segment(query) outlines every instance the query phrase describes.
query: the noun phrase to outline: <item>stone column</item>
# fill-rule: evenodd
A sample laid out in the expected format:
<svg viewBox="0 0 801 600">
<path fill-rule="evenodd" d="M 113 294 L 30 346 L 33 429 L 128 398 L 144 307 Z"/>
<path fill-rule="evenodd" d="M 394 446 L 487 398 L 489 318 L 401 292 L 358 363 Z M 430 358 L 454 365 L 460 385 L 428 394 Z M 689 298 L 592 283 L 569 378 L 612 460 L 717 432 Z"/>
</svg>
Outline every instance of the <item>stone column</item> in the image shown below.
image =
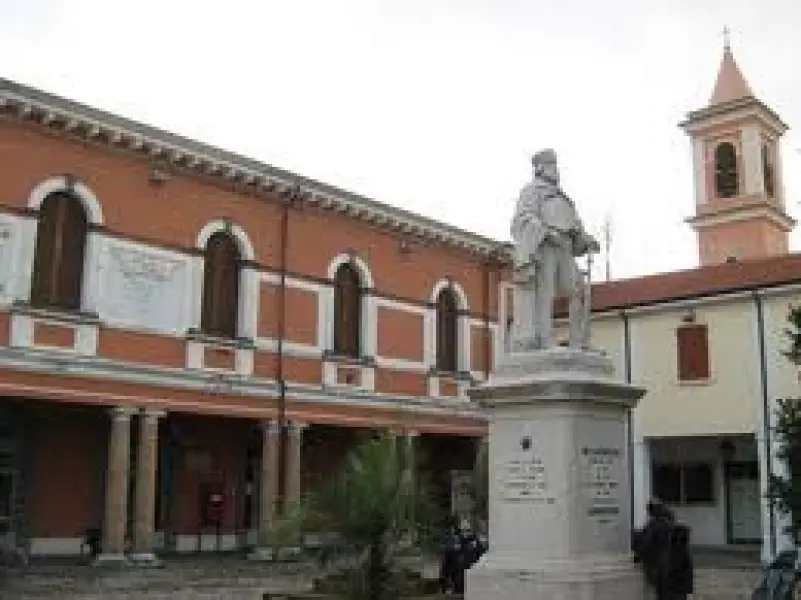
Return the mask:
<svg viewBox="0 0 801 600">
<path fill-rule="evenodd" d="M 256 547 L 248 558 L 256 560 L 270 560 L 274 558 L 272 546 L 275 542 L 272 534 L 278 496 L 280 468 L 280 449 L 281 429 L 278 420 L 266 420 L 261 423 L 262 437 L 262 452 L 259 479 L 258 538 Z"/>
<path fill-rule="evenodd" d="M 120 562 L 125 561 L 125 545 L 127 513 L 129 466 L 130 462 L 130 423 L 133 410 L 128 408 L 112 408 L 111 413 L 111 424 L 108 445 L 108 451 L 106 471 L 104 520 L 103 525 L 101 555 L 97 558 L 97 563 Z"/>
<path fill-rule="evenodd" d="M 263 546 L 269 544 L 270 529 L 274 518 L 279 485 L 280 461 L 280 424 L 275 420 L 269 420 L 262 423 L 262 453 L 260 474 L 259 517 L 259 545 Z"/>
<path fill-rule="evenodd" d="M 404 483 L 408 485 L 413 498 L 416 498 L 418 491 L 416 487 L 416 463 L 415 440 L 418 436 L 418 432 L 413 430 L 407 430 L 403 437 L 403 464 L 404 468 L 403 473 Z M 409 507 L 409 514 L 407 516 L 410 526 L 416 529 L 415 524 L 416 517 L 415 510 L 415 505 L 413 502 Z M 414 539 L 414 532 L 412 536 Z"/>
<path fill-rule="evenodd" d="M 162 411 L 146 410 L 139 415 L 139 436 L 137 454 L 136 475 L 134 535 L 133 541 L 134 547 L 133 559 L 142 562 L 151 563 L 157 561 L 153 551 L 153 542 L 155 527 L 156 483 L 158 456 L 158 419 L 166 414 Z"/>
<path fill-rule="evenodd" d="M 285 466 L 286 470 L 286 485 L 284 503 L 285 509 L 296 506 L 301 500 L 302 439 L 302 432 L 306 425 L 304 423 L 292 422 L 287 425 L 288 429 L 288 441 Z"/>
</svg>

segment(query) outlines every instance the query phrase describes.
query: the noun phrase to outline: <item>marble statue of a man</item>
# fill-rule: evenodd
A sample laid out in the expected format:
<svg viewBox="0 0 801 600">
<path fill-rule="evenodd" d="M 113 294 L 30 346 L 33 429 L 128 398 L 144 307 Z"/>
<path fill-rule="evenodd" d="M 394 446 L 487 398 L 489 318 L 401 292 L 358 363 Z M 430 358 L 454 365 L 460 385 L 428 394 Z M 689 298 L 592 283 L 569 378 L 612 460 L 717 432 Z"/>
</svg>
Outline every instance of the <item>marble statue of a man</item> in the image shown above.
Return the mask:
<svg viewBox="0 0 801 600">
<path fill-rule="evenodd" d="M 514 243 L 514 273 L 516 286 L 514 336 L 514 345 L 517 350 L 543 349 L 553 347 L 553 304 L 556 297 L 565 295 L 569 297 L 570 346 L 580 348 L 587 347 L 589 325 L 588 280 L 577 264 L 576 258 L 599 251 L 598 242 L 586 232 L 573 202 L 560 188 L 556 153 L 549 148 L 536 153 L 532 159 L 534 178 L 521 191 L 511 226 L 511 233 Z"/>
</svg>

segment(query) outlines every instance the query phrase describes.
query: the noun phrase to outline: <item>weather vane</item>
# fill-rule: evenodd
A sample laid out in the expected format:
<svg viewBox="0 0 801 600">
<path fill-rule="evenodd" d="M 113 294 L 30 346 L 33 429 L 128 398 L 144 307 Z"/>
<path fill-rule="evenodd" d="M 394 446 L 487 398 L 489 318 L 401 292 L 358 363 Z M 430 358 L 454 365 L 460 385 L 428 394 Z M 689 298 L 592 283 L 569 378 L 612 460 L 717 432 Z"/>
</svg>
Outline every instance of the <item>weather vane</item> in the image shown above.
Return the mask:
<svg viewBox="0 0 801 600">
<path fill-rule="evenodd" d="M 730 49 L 730 33 L 731 33 L 730 29 L 727 24 L 723 28 L 722 32 L 723 36 L 724 46 L 725 49 Z"/>
</svg>

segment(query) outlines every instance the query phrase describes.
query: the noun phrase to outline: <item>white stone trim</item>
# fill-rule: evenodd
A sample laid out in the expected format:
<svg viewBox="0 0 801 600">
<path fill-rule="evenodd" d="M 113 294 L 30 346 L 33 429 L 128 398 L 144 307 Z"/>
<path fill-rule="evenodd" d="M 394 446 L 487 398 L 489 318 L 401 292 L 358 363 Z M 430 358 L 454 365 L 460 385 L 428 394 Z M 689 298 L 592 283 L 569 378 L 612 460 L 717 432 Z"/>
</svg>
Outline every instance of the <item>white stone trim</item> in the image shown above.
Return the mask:
<svg viewBox="0 0 801 600">
<path fill-rule="evenodd" d="M 740 180 L 743 186 L 743 194 L 750 195 L 760 196 L 764 194 L 764 179 L 762 173 L 762 158 L 761 154 L 762 138 L 758 125 L 749 124 L 741 127 L 741 153 L 740 162 L 742 173 Z"/>
<path fill-rule="evenodd" d="M 327 276 L 329 280 L 333 281 L 337 271 L 342 264 L 350 264 L 355 267 L 360 276 L 361 283 L 363 288 L 367 288 L 371 290 L 375 287 L 374 279 L 368 265 L 362 258 L 355 254 L 339 253 L 329 264 L 327 271 Z"/>
<path fill-rule="evenodd" d="M 249 376 L 253 374 L 254 366 L 254 351 L 250 348 L 237 348 L 234 353 L 234 359 L 235 365 L 234 369 L 237 375 L 244 376 Z"/>
<path fill-rule="evenodd" d="M 323 349 L 319 346 L 284 340 L 282 344 L 283 346 L 283 352 L 285 356 L 318 358 L 320 360 Z M 268 337 L 260 337 L 253 340 L 258 349 L 270 352 L 278 352 L 278 342 L 276 338 Z"/>
<path fill-rule="evenodd" d="M 99 342 L 99 326 L 95 324 L 81 324 L 76 328 L 75 335 L 75 344 L 74 348 L 76 353 L 86 356 L 96 356 Z"/>
<path fill-rule="evenodd" d="M 375 390 L 375 368 L 371 367 L 362 367 L 361 370 L 360 383 L 359 387 L 364 390 L 371 392 Z"/>
<path fill-rule="evenodd" d="M 28 554 L 31 556 L 75 556 L 80 555 L 83 544 L 83 537 L 35 537 L 28 540 Z M 87 548 L 84 552 L 89 552 Z"/>
<path fill-rule="evenodd" d="M 376 296 L 376 304 L 381 307 L 404 312 L 413 313 L 419 315 L 425 315 L 428 310 L 428 307 L 414 304 L 400 300 Z"/>
<path fill-rule="evenodd" d="M 189 267 L 191 273 L 189 286 L 190 292 L 186 297 L 187 304 L 189 328 L 198 330 L 201 328 L 202 316 L 203 283 L 204 279 L 204 256 L 191 256 Z"/>
<path fill-rule="evenodd" d="M 453 290 L 457 298 L 458 310 L 463 311 L 470 311 L 467 295 L 461 285 L 457 282 L 448 278 L 442 278 L 436 282 L 432 289 L 432 292 L 429 299 L 431 303 L 435 305 L 440 292 L 444 289 L 449 288 Z"/>
<path fill-rule="evenodd" d="M 485 377 L 485 375 L 483 371 L 472 371 L 471 370 L 470 375 L 475 381 L 480 382 L 484 381 Z"/>
<path fill-rule="evenodd" d="M 99 338 L 99 326 L 95 323 L 73 323 L 45 317 L 36 317 L 26 314 L 12 313 L 10 321 L 10 346 L 20 348 L 36 348 L 59 354 L 76 354 L 86 356 L 96 356 Z M 40 345 L 34 345 L 34 329 L 36 323 L 40 323 L 73 329 L 74 341 L 71 347 Z"/>
<path fill-rule="evenodd" d="M 437 376 L 430 376 L 428 379 L 428 396 L 433 398 L 440 397 L 440 378 Z"/>
<path fill-rule="evenodd" d="M 463 372 L 470 371 L 472 364 L 472 336 L 471 317 L 466 314 L 460 314 L 458 320 L 457 359 L 457 367 L 458 371 Z"/>
<path fill-rule="evenodd" d="M 246 261 L 255 261 L 256 256 L 253 244 L 244 229 L 239 225 L 235 223 L 231 223 L 221 220 L 215 220 L 208 223 L 202 228 L 197 237 L 195 245 L 198 250 L 205 250 L 209 239 L 216 233 L 221 232 L 229 233 L 237 243 L 241 254 L 241 258 Z"/>
<path fill-rule="evenodd" d="M 692 141 L 692 152 L 693 184 L 695 200 L 696 205 L 699 206 L 707 202 L 706 175 L 706 167 L 705 140 L 695 137 Z"/>
<path fill-rule="evenodd" d="M 415 372 L 422 373 L 426 373 L 428 369 L 424 362 L 401 358 L 379 356 L 375 356 L 376 364 L 379 368 L 391 370 Z"/>
<path fill-rule="evenodd" d="M 783 207 L 786 204 L 785 200 L 784 171 L 782 157 L 782 147 L 779 139 L 771 139 L 770 146 L 772 155 L 774 176 L 774 198 L 778 200 Z"/>
<path fill-rule="evenodd" d="M 487 326 L 491 333 L 493 331 L 497 328 L 497 322 L 493 320 L 489 320 L 485 322 L 482 318 L 470 317 L 469 321 L 471 326 L 478 329 L 482 330 Z"/>
<path fill-rule="evenodd" d="M 50 195 L 57 192 L 71 192 L 81 203 L 86 213 L 87 221 L 93 225 L 103 225 L 104 219 L 101 205 L 94 193 L 84 184 L 74 180 L 71 187 L 68 176 L 63 175 L 48 177 L 36 185 L 29 194 L 27 204 L 28 208 L 38 211 L 46 198 Z"/>
<path fill-rule="evenodd" d="M 338 386 L 338 366 L 336 362 L 330 361 L 322 361 L 322 380 L 323 386 L 329 387 Z"/>
<path fill-rule="evenodd" d="M 63 374 L 156 386 L 205 391 L 215 382 L 208 371 L 153 366 L 135 365 L 114 360 L 60 353 L 29 348 L 0 348 L 0 366 L 30 372 L 59 373 Z M 287 385 L 294 398 L 301 402 L 310 402 L 357 407 L 405 406 L 409 410 L 423 414 L 458 414 L 473 417 L 482 417 L 483 413 L 473 407 L 469 410 L 461 409 L 455 413 L 453 407 L 438 404 L 430 398 L 377 392 L 362 394 L 352 386 L 344 386 L 339 394 L 335 386 L 298 383 L 289 381 Z M 209 399 L 201 398 L 197 401 L 183 401 L 168 397 L 147 397 L 63 389 L 64 395 L 70 397 L 92 398 L 103 404 L 114 403 L 119 405 L 136 404 L 145 408 L 152 404 L 158 408 L 169 403 L 176 410 L 209 409 Z M 278 387 L 275 380 L 257 377 L 242 379 L 229 372 L 221 372 L 227 375 L 231 393 L 247 397 L 274 398 L 278 397 Z M 10 392 L 27 394 L 32 397 L 45 396 L 52 388 L 45 386 L 30 386 L 0 382 L 0 394 Z M 238 412 L 263 418 L 264 410 L 260 408 L 240 407 Z M 327 377 L 336 377 L 336 362 L 322 361 L 323 368 L 330 373 Z"/>
<path fill-rule="evenodd" d="M 27 348 L 33 346 L 33 320 L 29 315 L 23 314 L 17 314 L 15 313 L 11 315 L 10 330 L 10 347 Z"/>
<path fill-rule="evenodd" d="M 203 370 L 204 360 L 204 346 L 202 343 L 192 340 L 187 340 L 185 348 L 186 348 L 186 366 L 188 369 L 199 370 Z"/>
<path fill-rule="evenodd" d="M 313 293 L 318 293 L 322 290 L 331 287 L 330 285 L 297 277 L 287 275 L 285 278 L 285 284 L 287 288 L 297 289 Z M 260 277 L 262 282 L 275 286 L 280 286 L 281 278 L 279 273 L 273 272 L 260 272 Z"/>
<path fill-rule="evenodd" d="M 361 333 L 361 353 L 363 356 L 374 357 L 377 353 L 378 348 L 377 345 L 378 332 L 376 296 L 369 291 L 362 296 Z"/>
<path fill-rule="evenodd" d="M 317 294 L 317 323 L 316 338 L 317 346 L 322 350 L 331 350 L 333 347 L 333 327 L 328 326 L 329 320 L 333 322 L 334 293 L 332 286 L 327 286 L 320 289 Z"/>
<path fill-rule="evenodd" d="M 695 229 L 700 230 L 712 226 L 728 223 L 763 218 L 769 220 L 778 227 L 787 231 L 791 230 L 795 223 L 791 217 L 782 214 L 772 207 L 763 205 L 757 205 L 755 206 L 748 206 L 729 213 L 705 215 L 700 215 L 694 218 L 691 224 Z"/>
<path fill-rule="evenodd" d="M 427 308 L 424 314 L 423 321 L 423 349 L 424 353 L 423 362 L 427 369 L 433 368 L 436 363 L 436 311 L 432 308 Z"/>
<path fill-rule="evenodd" d="M 256 337 L 257 333 L 260 298 L 260 280 L 258 271 L 252 266 L 246 265 L 241 268 L 239 273 L 240 282 L 238 314 L 238 334 L 242 337 L 252 339 Z"/>
<path fill-rule="evenodd" d="M 100 258 L 105 246 L 105 240 L 101 233 L 94 231 L 87 231 L 85 245 L 84 264 L 82 272 L 81 306 L 84 311 L 99 313 L 101 305 L 101 298 L 103 294 L 102 284 L 100 276 Z"/>
</svg>

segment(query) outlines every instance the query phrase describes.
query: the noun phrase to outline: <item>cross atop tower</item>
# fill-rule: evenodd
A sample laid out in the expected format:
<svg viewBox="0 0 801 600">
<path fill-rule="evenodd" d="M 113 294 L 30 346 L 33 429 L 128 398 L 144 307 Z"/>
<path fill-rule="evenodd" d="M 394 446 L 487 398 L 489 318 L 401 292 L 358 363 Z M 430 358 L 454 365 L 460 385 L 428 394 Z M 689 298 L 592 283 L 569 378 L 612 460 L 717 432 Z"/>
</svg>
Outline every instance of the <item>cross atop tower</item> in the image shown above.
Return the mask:
<svg viewBox="0 0 801 600">
<path fill-rule="evenodd" d="M 722 32 L 724 44 L 724 50 L 731 50 L 730 41 L 730 37 L 731 31 L 727 24 L 723 28 Z"/>
</svg>

